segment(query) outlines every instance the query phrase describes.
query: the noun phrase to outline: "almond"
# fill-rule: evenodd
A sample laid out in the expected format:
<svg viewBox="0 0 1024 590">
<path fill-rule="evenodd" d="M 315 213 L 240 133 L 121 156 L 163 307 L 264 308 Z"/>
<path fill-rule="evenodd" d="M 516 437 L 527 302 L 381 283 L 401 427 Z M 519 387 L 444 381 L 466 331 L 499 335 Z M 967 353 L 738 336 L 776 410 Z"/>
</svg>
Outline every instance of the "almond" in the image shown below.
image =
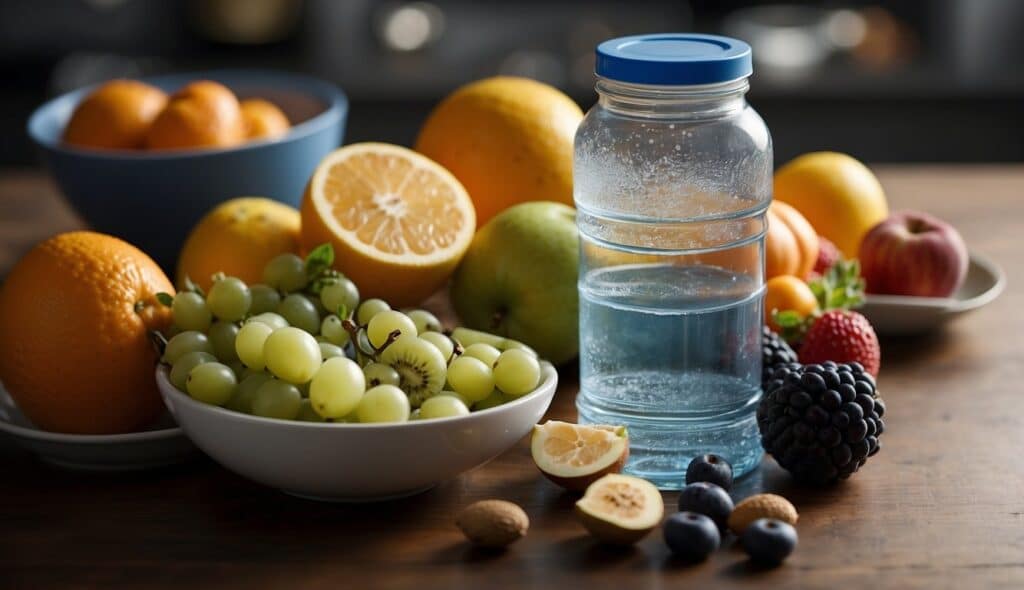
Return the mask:
<svg viewBox="0 0 1024 590">
<path fill-rule="evenodd" d="M 457 518 L 456 523 L 470 541 L 475 544 L 486 547 L 504 547 L 524 536 L 529 528 L 529 518 L 520 506 L 510 502 L 501 500 L 482 500 L 474 503 L 464 509 Z"/>
<path fill-rule="evenodd" d="M 742 534 L 748 525 L 760 518 L 770 518 L 782 521 L 795 526 L 798 519 L 798 514 L 795 508 L 786 498 L 773 494 L 758 494 L 747 498 L 736 505 L 728 520 L 728 528 L 738 535 Z"/>
</svg>

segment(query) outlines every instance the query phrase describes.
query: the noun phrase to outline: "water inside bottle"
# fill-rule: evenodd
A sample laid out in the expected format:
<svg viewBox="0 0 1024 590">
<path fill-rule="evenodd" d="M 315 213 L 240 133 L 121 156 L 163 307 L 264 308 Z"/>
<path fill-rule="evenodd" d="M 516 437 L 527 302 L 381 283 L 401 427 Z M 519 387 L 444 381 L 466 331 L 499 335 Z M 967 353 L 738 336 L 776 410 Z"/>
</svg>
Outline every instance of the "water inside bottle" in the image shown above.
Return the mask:
<svg viewBox="0 0 1024 590">
<path fill-rule="evenodd" d="M 695 455 L 712 452 L 723 456 L 733 465 L 735 477 L 741 476 L 756 467 L 762 456 L 754 413 L 760 398 L 762 298 L 760 282 L 747 274 L 708 264 L 620 264 L 587 271 L 580 277 L 580 359 L 581 387 L 577 402 L 580 423 L 625 424 L 630 430 L 631 450 L 625 472 L 648 479 L 663 489 L 676 489 L 684 485 L 686 466 Z"/>
</svg>

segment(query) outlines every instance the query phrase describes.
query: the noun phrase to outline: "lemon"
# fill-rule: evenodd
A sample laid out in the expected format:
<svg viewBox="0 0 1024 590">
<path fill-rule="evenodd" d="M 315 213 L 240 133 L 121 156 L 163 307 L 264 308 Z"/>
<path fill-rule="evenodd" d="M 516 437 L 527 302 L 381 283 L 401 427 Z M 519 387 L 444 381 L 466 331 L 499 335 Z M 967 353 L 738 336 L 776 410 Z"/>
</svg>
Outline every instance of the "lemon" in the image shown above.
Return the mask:
<svg viewBox="0 0 1024 590">
<path fill-rule="evenodd" d="M 478 226 L 482 226 L 496 214 L 513 205 L 526 201 L 553 201 L 573 205 L 572 167 L 574 134 L 584 115 L 577 104 L 554 87 L 530 79 L 511 77 L 494 77 L 472 83 L 457 90 L 436 107 L 422 128 L 415 146 L 417 150 L 447 168 L 464 185 L 475 205 Z"/>
<path fill-rule="evenodd" d="M 415 305 L 443 286 L 470 245 L 476 225 L 474 207 L 465 189 L 449 171 L 429 158 L 403 147 L 380 143 L 362 143 L 347 146 L 332 152 L 317 167 L 309 182 L 301 207 L 302 226 L 301 241 L 304 251 L 330 241 L 335 251 L 335 266 L 356 283 L 364 298 L 379 297 L 398 307 Z"/>
<path fill-rule="evenodd" d="M 179 257 L 176 280 L 180 286 L 186 276 L 204 289 L 210 289 L 212 275 L 219 272 L 237 277 L 250 284 L 261 282 L 264 267 L 269 260 L 282 253 L 298 252 L 300 220 L 299 212 L 292 207 L 270 199 L 258 197 L 242 197 L 227 201 L 213 209 L 195 226 L 187 239 Z"/>
<path fill-rule="evenodd" d="M 806 218 L 817 232 L 834 243 L 847 258 L 856 258 L 861 240 L 868 230 L 888 216 L 888 206 L 885 194 L 877 178 L 866 166 L 849 155 L 833 152 L 815 152 L 802 155 L 788 163 L 777 171 L 774 178 L 774 198 L 792 205 Z"/>
</svg>

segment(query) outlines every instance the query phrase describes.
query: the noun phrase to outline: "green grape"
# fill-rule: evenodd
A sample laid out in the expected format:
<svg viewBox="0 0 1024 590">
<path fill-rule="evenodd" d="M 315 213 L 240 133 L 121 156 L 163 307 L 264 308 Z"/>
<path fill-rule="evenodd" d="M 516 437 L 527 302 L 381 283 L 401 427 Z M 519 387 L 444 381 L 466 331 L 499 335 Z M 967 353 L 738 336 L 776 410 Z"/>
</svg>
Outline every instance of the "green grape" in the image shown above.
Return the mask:
<svg viewBox="0 0 1024 590">
<path fill-rule="evenodd" d="M 239 329 L 238 325 L 232 322 L 222 320 L 214 323 L 210 328 L 208 333 L 208 337 L 213 348 L 215 354 L 220 361 L 227 363 L 240 359 L 235 349 L 235 342 Z"/>
<path fill-rule="evenodd" d="M 235 360 L 227 364 L 232 370 L 235 374 L 237 379 L 240 380 L 249 375 L 249 369 L 239 360 Z"/>
<path fill-rule="evenodd" d="M 235 411 L 250 414 L 253 412 L 252 404 L 258 390 L 261 385 L 273 378 L 265 372 L 251 373 L 240 381 L 226 407 Z"/>
<path fill-rule="evenodd" d="M 238 321 L 244 318 L 249 311 L 252 299 L 248 286 L 241 280 L 235 277 L 225 277 L 214 282 L 207 296 L 207 304 L 215 316 L 220 319 L 231 322 Z"/>
<path fill-rule="evenodd" d="M 315 296 L 308 296 L 308 299 L 312 304 L 318 315 L 318 319 L 321 320 L 326 317 L 329 313 L 327 309 L 323 305 L 319 298 Z"/>
<path fill-rule="evenodd" d="M 366 381 L 362 370 L 355 362 L 345 358 L 332 358 L 323 363 L 312 379 L 310 385 L 310 399 L 316 412 L 325 418 L 340 418 L 346 416 L 358 407 L 366 388 Z"/>
<path fill-rule="evenodd" d="M 402 335 L 410 335 L 415 336 L 417 332 L 416 326 L 410 318 L 401 312 L 392 310 L 384 310 L 374 315 L 369 321 L 367 328 L 367 335 L 371 344 L 376 348 L 380 348 L 386 341 L 391 332 L 397 330 Z"/>
<path fill-rule="evenodd" d="M 264 346 L 267 339 L 274 332 L 274 328 L 262 322 L 255 321 L 244 324 L 236 337 L 235 346 L 238 357 L 245 365 L 251 369 L 259 371 L 263 370 L 265 366 Z"/>
<path fill-rule="evenodd" d="M 372 362 L 362 368 L 366 381 L 367 387 L 373 387 L 384 384 L 388 385 L 399 386 L 400 382 L 400 375 L 395 369 L 388 365 L 382 363 Z"/>
<path fill-rule="evenodd" d="M 477 411 L 484 410 L 499 406 L 511 400 L 497 389 L 495 389 L 490 395 L 472 406 L 472 411 Z"/>
<path fill-rule="evenodd" d="M 418 336 L 423 340 L 428 341 L 438 349 L 444 359 L 446 364 L 451 360 L 454 350 L 454 343 L 449 337 L 439 332 L 426 331 Z"/>
<path fill-rule="evenodd" d="M 265 312 L 254 316 L 245 321 L 246 323 L 257 322 L 265 324 L 274 329 L 277 329 L 290 326 L 287 320 L 278 314 L 273 312 Z"/>
<path fill-rule="evenodd" d="M 337 315 L 331 314 L 325 317 L 321 323 L 320 328 L 320 335 L 330 343 L 338 346 L 343 347 L 350 341 L 350 334 L 345 329 L 342 321 Z"/>
<path fill-rule="evenodd" d="M 501 354 L 493 366 L 494 384 L 505 394 L 512 397 L 519 397 L 534 390 L 538 386 L 541 376 L 540 366 L 536 357 L 529 352 L 519 349 L 509 349 Z"/>
<path fill-rule="evenodd" d="M 470 411 L 464 402 L 454 396 L 440 395 L 428 399 L 424 401 L 419 409 L 421 419 L 429 419 L 453 417 L 468 415 Z"/>
<path fill-rule="evenodd" d="M 321 359 L 324 361 L 331 358 L 340 357 L 346 357 L 345 352 L 340 346 L 325 342 L 318 342 L 318 346 L 320 350 Z"/>
<path fill-rule="evenodd" d="M 318 334 L 321 321 L 318 312 L 310 299 L 301 294 L 293 293 L 285 297 L 278 306 L 277 313 L 285 319 L 290 325 L 303 330 L 313 335 Z"/>
<path fill-rule="evenodd" d="M 305 422 L 318 422 L 320 423 L 325 422 L 325 419 L 317 413 L 308 399 L 303 399 L 301 403 L 300 408 L 295 420 Z"/>
<path fill-rule="evenodd" d="M 195 367 L 189 372 L 186 382 L 187 391 L 192 398 L 208 404 L 222 406 L 229 401 L 237 384 L 237 379 L 233 371 L 226 365 L 216 362 L 206 362 Z"/>
<path fill-rule="evenodd" d="M 481 331 L 471 329 L 459 326 L 455 328 L 451 334 L 452 339 L 460 343 L 464 348 L 478 342 L 486 343 L 502 351 L 516 348 L 524 350 L 536 356 L 536 352 L 532 348 L 518 341 Z"/>
<path fill-rule="evenodd" d="M 300 411 L 303 399 L 297 387 L 289 383 L 274 379 L 269 379 L 259 386 L 252 401 L 252 414 L 257 416 L 287 420 L 294 420 Z"/>
<path fill-rule="evenodd" d="M 440 320 L 435 315 L 428 311 L 420 309 L 406 311 L 406 315 L 413 321 L 419 335 L 429 331 L 436 332 L 441 332 L 442 328 Z"/>
<path fill-rule="evenodd" d="M 293 254 L 281 254 L 269 261 L 263 270 L 263 282 L 273 288 L 286 293 L 303 290 L 307 283 L 307 279 L 304 262 L 301 258 Z"/>
<path fill-rule="evenodd" d="M 386 311 L 391 309 L 388 303 L 380 299 L 375 298 L 371 298 L 360 303 L 356 312 L 356 321 L 359 326 L 367 326 L 372 317 L 381 312 Z"/>
<path fill-rule="evenodd" d="M 187 393 L 186 382 L 190 371 L 198 365 L 210 362 L 217 362 L 216 356 L 206 352 L 196 351 L 187 353 L 177 359 L 169 373 L 169 381 L 179 390 Z"/>
<path fill-rule="evenodd" d="M 212 314 L 202 296 L 193 292 L 182 292 L 175 296 L 172 305 L 172 312 L 174 325 L 183 330 L 190 330 L 204 332 L 209 328 L 212 320 Z"/>
<path fill-rule="evenodd" d="M 198 351 L 213 354 L 214 351 L 208 337 L 203 333 L 196 331 L 186 331 L 178 334 L 171 338 L 166 344 L 163 357 L 164 362 L 168 363 L 173 365 L 180 357 L 190 352 L 194 352 Z"/>
<path fill-rule="evenodd" d="M 470 403 L 474 403 L 487 397 L 495 387 L 494 378 L 491 368 L 479 359 L 473 357 L 461 356 L 452 361 L 448 369 L 447 377 L 449 383 L 454 391 L 462 396 Z"/>
<path fill-rule="evenodd" d="M 494 362 L 497 360 L 501 353 L 498 349 L 488 344 L 478 342 L 470 345 L 465 348 L 463 352 L 463 356 L 473 357 L 480 360 L 489 367 L 493 366 Z"/>
<path fill-rule="evenodd" d="M 319 346 L 314 337 L 308 333 L 296 327 L 287 327 L 276 330 L 267 337 L 263 349 L 266 365 L 269 371 L 278 378 L 293 384 L 302 384 L 308 382 L 320 367 L 322 360 Z"/>
<path fill-rule="evenodd" d="M 472 405 L 472 402 L 468 401 L 465 397 L 459 394 L 454 391 L 448 390 L 443 390 L 436 395 L 441 396 L 448 396 L 456 398 L 468 407 L 468 406 Z"/>
<path fill-rule="evenodd" d="M 387 422 L 403 422 L 408 420 L 411 410 L 409 400 L 403 391 L 397 387 L 390 385 L 379 385 L 366 391 L 356 409 L 358 420 L 362 423 Z"/>
<path fill-rule="evenodd" d="M 249 311 L 250 314 L 256 315 L 275 311 L 281 300 L 280 294 L 276 290 L 269 286 L 262 284 L 256 284 L 249 287 L 252 300 Z"/>
<path fill-rule="evenodd" d="M 351 314 L 359 304 L 359 292 L 354 283 L 350 280 L 343 278 L 324 286 L 320 293 L 320 300 L 323 305 L 329 312 L 337 314 L 343 306 L 347 313 Z"/>
</svg>

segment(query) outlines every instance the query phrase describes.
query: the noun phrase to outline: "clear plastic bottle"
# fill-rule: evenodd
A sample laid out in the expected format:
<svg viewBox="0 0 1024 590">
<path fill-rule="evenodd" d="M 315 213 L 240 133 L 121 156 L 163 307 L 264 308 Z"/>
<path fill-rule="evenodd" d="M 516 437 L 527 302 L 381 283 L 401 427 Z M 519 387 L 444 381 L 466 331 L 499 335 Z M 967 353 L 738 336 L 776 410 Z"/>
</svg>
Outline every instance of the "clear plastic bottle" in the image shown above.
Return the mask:
<svg viewBox="0 0 1024 590">
<path fill-rule="evenodd" d="M 715 452 L 731 462 L 737 477 L 757 467 L 762 456 L 755 416 L 760 397 L 761 349 L 765 215 L 771 199 L 772 145 L 767 126 L 745 100 L 751 68 L 750 47 L 739 40 L 707 35 L 669 34 L 618 38 L 597 46 L 598 102 L 587 114 L 575 137 L 574 192 L 581 243 L 579 282 L 580 304 L 580 392 L 576 403 L 581 423 L 625 423 L 630 429 L 631 455 L 625 471 L 649 479 L 664 490 L 682 487 L 688 462 L 700 453 Z"/>
</svg>

